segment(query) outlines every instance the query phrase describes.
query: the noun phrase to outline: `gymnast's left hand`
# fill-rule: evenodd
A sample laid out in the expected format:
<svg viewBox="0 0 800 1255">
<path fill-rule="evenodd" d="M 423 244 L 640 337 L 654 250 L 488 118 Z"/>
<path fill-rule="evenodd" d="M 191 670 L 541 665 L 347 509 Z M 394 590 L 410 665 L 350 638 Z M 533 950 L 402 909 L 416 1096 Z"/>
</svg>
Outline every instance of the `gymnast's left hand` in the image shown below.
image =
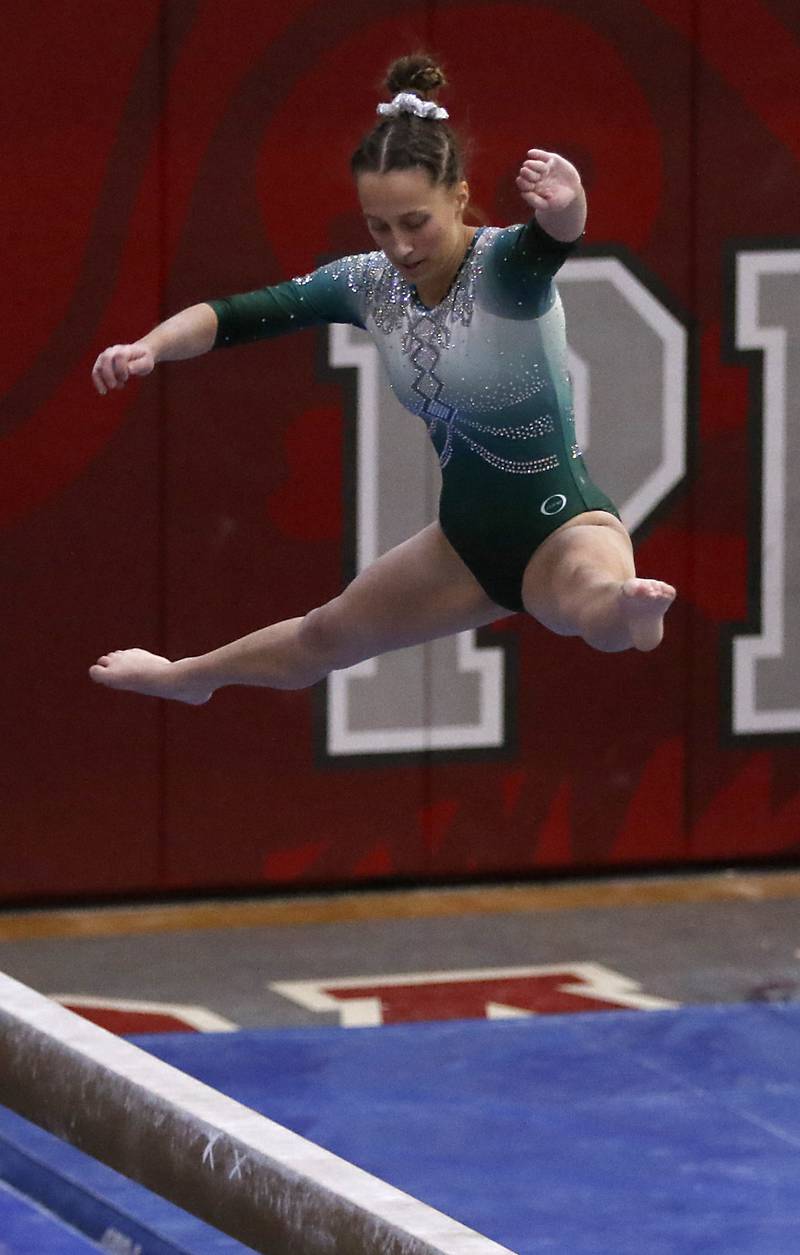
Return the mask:
<svg viewBox="0 0 800 1255">
<path fill-rule="evenodd" d="M 560 210 L 568 207 L 580 193 L 582 185 L 578 171 L 569 161 L 557 154 L 538 149 L 533 149 L 528 152 L 516 179 L 516 184 L 524 201 L 535 210 Z"/>
</svg>

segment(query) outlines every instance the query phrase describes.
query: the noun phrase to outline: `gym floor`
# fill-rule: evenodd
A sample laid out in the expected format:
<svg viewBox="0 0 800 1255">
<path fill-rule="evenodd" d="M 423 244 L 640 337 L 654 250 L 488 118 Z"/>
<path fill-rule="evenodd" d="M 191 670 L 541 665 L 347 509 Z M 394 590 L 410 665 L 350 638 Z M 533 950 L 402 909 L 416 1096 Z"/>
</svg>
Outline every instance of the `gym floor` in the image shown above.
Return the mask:
<svg viewBox="0 0 800 1255">
<path fill-rule="evenodd" d="M 522 1255 L 548 1251 L 577 1255 L 785 1255 L 800 1243 L 796 1198 L 800 1095 L 797 1079 L 800 1003 L 800 871 L 738 870 L 504 885 L 4 912 L 0 917 L 1 967 L 9 974 L 118 1032 L 135 1033 L 145 1049 Z M 132 1185 L 53 1138 L 0 1109 L 2 1255 L 66 1254 L 115 1243 L 113 1249 L 203 1252 L 244 1249 Z"/>
<path fill-rule="evenodd" d="M 0 969 L 43 993 L 56 996 L 120 1031 L 148 1031 L 147 1010 L 177 1013 L 176 1028 L 291 1027 L 530 1015 L 537 1012 L 800 1000 L 800 870 L 740 870 L 563 881 L 541 884 L 413 889 L 43 910 L 0 912 Z M 131 1020 L 113 1020 L 113 1009 L 130 1004 Z M 96 1006 L 111 1008 L 110 1022 Z"/>
</svg>

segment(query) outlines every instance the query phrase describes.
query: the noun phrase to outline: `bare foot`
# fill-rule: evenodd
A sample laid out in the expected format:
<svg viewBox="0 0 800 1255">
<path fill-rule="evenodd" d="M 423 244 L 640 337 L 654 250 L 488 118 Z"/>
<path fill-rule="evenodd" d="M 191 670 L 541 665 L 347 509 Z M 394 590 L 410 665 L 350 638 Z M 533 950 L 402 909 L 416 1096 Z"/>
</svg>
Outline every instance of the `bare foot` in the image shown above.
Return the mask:
<svg viewBox="0 0 800 1255">
<path fill-rule="evenodd" d="M 638 578 L 630 578 L 621 587 L 621 607 L 634 647 L 645 652 L 656 648 L 663 636 L 663 618 L 676 596 L 675 588 L 659 580 Z"/>
<path fill-rule="evenodd" d="M 92 680 L 106 687 L 139 693 L 144 695 L 176 700 L 195 705 L 203 704 L 209 700 L 213 690 L 198 683 L 197 679 L 190 676 L 185 665 L 190 659 L 174 662 L 141 649 L 135 648 L 113 652 L 100 658 L 88 671 Z"/>
</svg>

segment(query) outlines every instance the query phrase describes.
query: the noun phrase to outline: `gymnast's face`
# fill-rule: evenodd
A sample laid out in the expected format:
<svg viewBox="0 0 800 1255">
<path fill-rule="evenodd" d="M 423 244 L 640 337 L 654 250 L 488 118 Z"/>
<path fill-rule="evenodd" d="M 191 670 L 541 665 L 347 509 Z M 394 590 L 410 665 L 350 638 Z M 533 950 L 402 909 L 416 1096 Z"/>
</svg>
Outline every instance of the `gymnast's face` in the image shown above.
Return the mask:
<svg viewBox="0 0 800 1255">
<path fill-rule="evenodd" d="M 385 173 L 362 173 L 357 180 L 358 193 L 367 226 L 376 244 L 405 278 L 417 286 L 433 291 L 443 284 L 447 286 L 461 262 L 470 232 L 464 227 L 463 216 L 469 194 L 466 182 L 460 182 L 452 187 L 433 183 L 425 169 L 414 167 Z"/>
</svg>

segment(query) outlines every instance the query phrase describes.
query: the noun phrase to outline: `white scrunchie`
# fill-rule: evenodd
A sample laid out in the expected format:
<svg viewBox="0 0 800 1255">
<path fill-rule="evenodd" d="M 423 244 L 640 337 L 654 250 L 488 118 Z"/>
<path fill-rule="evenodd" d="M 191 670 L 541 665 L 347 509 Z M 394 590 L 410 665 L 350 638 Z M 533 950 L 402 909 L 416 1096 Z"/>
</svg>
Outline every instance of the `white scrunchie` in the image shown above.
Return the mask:
<svg viewBox="0 0 800 1255">
<path fill-rule="evenodd" d="M 382 103 L 377 106 L 378 114 L 386 116 L 396 116 L 402 113 L 411 113 L 421 118 L 432 118 L 436 120 L 443 120 L 449 117 L 448 112 L 433 101 L 422 100 L 419 96 L 409 92 L 399 92 L 390 103 Z"/>
</svg>

